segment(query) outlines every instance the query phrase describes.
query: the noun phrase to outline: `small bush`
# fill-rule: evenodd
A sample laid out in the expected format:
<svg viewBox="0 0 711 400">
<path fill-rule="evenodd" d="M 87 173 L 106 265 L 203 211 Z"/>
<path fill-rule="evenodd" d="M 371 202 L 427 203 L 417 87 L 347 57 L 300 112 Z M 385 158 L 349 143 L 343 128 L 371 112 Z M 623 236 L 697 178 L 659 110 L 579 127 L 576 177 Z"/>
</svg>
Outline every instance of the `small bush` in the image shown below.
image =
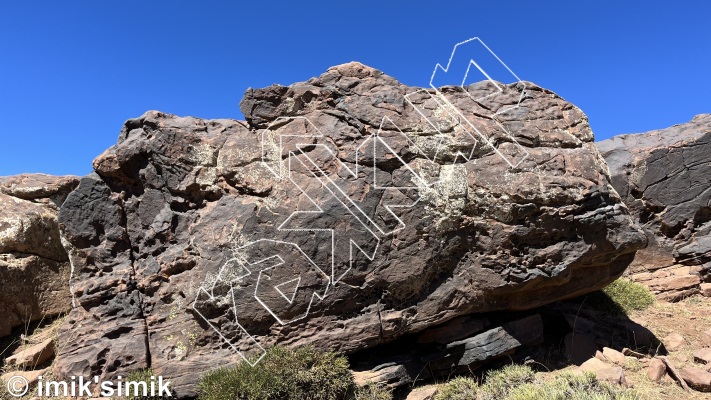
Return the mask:
<svg viewBox="0 0 711 400">
<path fill-rule="evenodd" d="M 435 396 L 435 400 L 469 400 L 476 399 L 477 393 L 479 387 L 477 383 L 474 379 L 467 377 L 456 377 L 448 382 L 440 388 L 438 392 Z"/>
<path fill-rule="evenodd" d="M 335 400 L 352 398 L 356 393 L 366 396 L 366 392 L 360 392 L 355 390 L 347 359 L 332 352 L 317 352 L 312 347 L 290 349 L 278 346 L 269 349 L 261 361 L 252 366 L 247 363 L 242 363 L 233 368 L 218 369 L 205 375 L 199 383 L 199 399 L 204 400 Z M 378 397 L 362 397 L 362 399 L 372 399 L 381 400 Z"/>
<path fill-rule="evenodd" d="M 626 278 L 619 278 L 600 291 L 591 294 L 589 300 L 592 307 L 601 311 L 606 312 L 612 315 L 626 315 L 633 311 L 642 311 L 655 303 L 656 299 L 649 289 L 643 285 L 632 281 Z"/>
<path fill-rule="evenodd" d="M 150 367 L 146 369 L 142 369 L 134 371 L 128 373 L 126 377 L 126 381 L 145 382 L 149 382 L 153 376 L 153 371 Z"/>
<path fill-rule="evenodd" d="M 583 375 L 575 375 L 568 373 L 564 373 L 547 382 L 535 382 L 527 383 L 511 389 L 507 397 L 501 399 L 504 400 L 538 400 L 542 399 L 551 400 L 638 400 L 639 398 L 634 392 L 628 391 L 618 386 L 614 386 L 608 383 L 599 382 L 592 373 L 587 373 Z"/>
<path fill-rule="evenodd" d="M 352 398 L 354 400 L 392 400 L 393 396 L 391 391 L 381 386 L 376 384 L 369 383 L 364 386 L 356 388 L 354 395 Z"/>
<path fill-rule="evenodd" d="M 529 366 L 517 365 L 508 365 L 498 370 L 489 371 L 486 376 L 485 383 L 481 389 L 481 398 L 484 400 L 498 400 L 506 397 L 511 389 L 527 383 L 535 381 L 535 373 Z"/>
<path fill-rule="evenodd" d="M 598 381 L 592 373 L 579 375 L 568 373 L 561 374 L 548 381 L 538 380 L 534 371 L 526 366 L 510 365 L 498 370 L 489 372 L 483 385 L 479 386 L 475 380 L 461 377 L 456 378 L 440 387 L 439 393 L 435 396 L 435 400 L 639 400 L 639 396 L 635 392 L 627 390 L 619 386 Z"/>
<path fill-rule="evenodd" d="M 128 382 L 141 382 L 145 383 L 149 394 L 150 394 L 151 378 L 155 376 L 153 370 L 150 368 L 146 369 L 143 369 L 131 372 L 127 375 L 125 381 Z M 129 396 L 124 398 L 132 400 L 160 400 L 164 398 L 161 396 Z M 158 389 L 156 385 L 156 391 Z"/>
</svg>

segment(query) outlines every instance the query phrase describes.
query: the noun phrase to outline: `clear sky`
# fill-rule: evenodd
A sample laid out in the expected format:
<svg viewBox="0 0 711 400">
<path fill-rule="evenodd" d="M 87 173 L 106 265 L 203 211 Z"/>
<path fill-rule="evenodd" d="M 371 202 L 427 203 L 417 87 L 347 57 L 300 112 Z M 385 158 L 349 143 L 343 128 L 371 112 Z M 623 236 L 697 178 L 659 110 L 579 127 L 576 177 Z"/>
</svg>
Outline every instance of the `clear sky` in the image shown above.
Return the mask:
<svg viewBox="0 0 711 400">
<path fill-rule="evenodd" d="M 132 0 L 112 1 L 33 1 L 7 0 L 0 3 L 0 175 L 34 172 L 84 175 L 91 171 L 91 160 L 114 143 L 124 120 L 138 116 L 151 109 L 206 118 L 242 118 L 238 105 L 245 89 L 278 83 L 286 85 L 321 74 L 330 66 L 355 60 L 377 68 L 409 85 L 427 86 L 435 63 L 445 63 L 455 43 L 478 35 L 520 78 L 549 88 L 586 111 L 598 140 L 622 133 L 640 132 L 686 122 L 696 114 L 711 112 L 711 2 L 705 1 L 464 1 L 326 1 L 321 2 Z"/>
</svg>

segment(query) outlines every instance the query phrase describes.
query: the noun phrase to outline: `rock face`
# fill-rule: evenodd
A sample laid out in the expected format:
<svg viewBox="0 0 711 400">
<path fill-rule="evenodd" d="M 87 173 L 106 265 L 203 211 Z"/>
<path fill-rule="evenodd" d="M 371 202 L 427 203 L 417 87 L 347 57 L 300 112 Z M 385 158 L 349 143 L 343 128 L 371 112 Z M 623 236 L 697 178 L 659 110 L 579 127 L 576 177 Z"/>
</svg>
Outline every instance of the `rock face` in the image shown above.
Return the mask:
<svg viewBox="0 0 711 400">
<path fill-rule="evenodd" d="M 71 308 L 71 297 L 69 288 L 70 264 L 67 254 L 61 243 L 57 218 L 59 207 L 67 196 L 78 184 L 78 179 L 74 177 L 60 177 L 37 174 L 27 174 L 0 178 L 0 261 L 0 333 L 0 337 L 8 335 L 12 328 L 20 326 L 28 322 L 69 312 Z"/>
<path fill-rule="evenodd" d="M 646 233 L 650 246 L 638 253 L 630 269 L 633 279 L 643 282 L 663 298 L 670 300 L 678 299 L 700 292 L 700 282 L 709 280 L 711 267 L 711 113 L 697 116 L 687 123 L 660 130 L 639 134 L 623 135 L 597 143 L 612 172 L 612 183 Z"/>
<path fill-rule="evenodd" d="M 247 121 L 196 119 L 151 112 L 126 122 L 117 144 L 94 160 L 95 173 L 84 178 L 61 209 L 60 219 L 74 265 L 73 288 L 76 304 L 60 335 L 60 353 L 54 369 L 59 376 L 110 376 L 150 365 L 156 373 L 172 380 L 180 396 L 191 394 L 200 371 L 239 361 L 241 355 L 256 363 L 266 347 L 279 343 L 355 352 L 473 313 L 503 310 L 523 310 L 596 290 L 620 276 L 646 239 L 609 183 L 608 169 L 596 149 L 585 114 L 550 91 L 529 83 L 493 93 L 490 83 L 475 84 L 465 88 L 422 89 L 405 86 L 387 75 L 355 62 L 331 68 L 319 77 L 287 87 L 277 86 L 248 91 L 240 105 Z"/>
</svg>

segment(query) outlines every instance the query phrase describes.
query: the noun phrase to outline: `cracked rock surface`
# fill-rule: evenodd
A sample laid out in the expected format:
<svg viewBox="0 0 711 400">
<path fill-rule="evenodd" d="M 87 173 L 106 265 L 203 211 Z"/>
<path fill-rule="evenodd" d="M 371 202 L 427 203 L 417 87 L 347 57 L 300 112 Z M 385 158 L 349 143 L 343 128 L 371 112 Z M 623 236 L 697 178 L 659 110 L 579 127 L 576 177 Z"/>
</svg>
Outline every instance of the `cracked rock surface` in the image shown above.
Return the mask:
<svg viewBox="0 0 711 400">
<path fill-rule="evenodd" d="M 638 134 L 621 135 L 598 143 L 598 147 L 605 158 L 612 173 L 612 183 L 648 237 L 649 245 L 645 250 L 638 252 L 630 270 L 634 278 L 648 284 L 652 290 L 670 300 L 679 299 L 699 292 L 701 282 L 711 279 L 711 114 L 703 114 L 695 117 L 689 122 L 664 129 Z"/>
<path fill-rule="evenodd" d="M 67 196 L 78 184 L 78 178 L 53 176 L 41 174 L 23 174 L 18 176 L 0 177 L 0 263 L 0 334 L 0 338 L 9 334 L 13 328 L 21 326 L 29 322 L 69 312 L 71 308 L 71 299 L 69 287 L 70 265 L 67 254 L 62 245 L 57 218 L 59 207 Z"/>
<path fill-rule="evenodd" d="M 55 374 L 111 377 L 151 365 L 155 374 L 171 378 L 180 396 L 193 394 L 200 372 L 260 354 L 260 348 L 278 343 L 294 346 L 307 344 L 348 353 L 372 347 L 470 313 L 528 309 L 596 290 L 620 276 L 646 240 L 610 183 L 607 167 L 596 147 L 584 112 L 547 90 L 527 82 L 525 97 L 512 89 L 489 97 L 486 102 L 471 101 L 489 93 L 486 83 L 441 90 L 449 103 L 438 102 L 434 90 L 409 87 L 380 72 L 356 62 L 333 67 L 317 78 L 302 83 L 248 90 L 240 106 L 247 121 L 185 118 L 153 111 L 126 122 L 115 145 L 94 160 L 95 172 L 84 178 L 61 209 L 60 220 L 74 266 L 73 288 L 76 304 L 62 330 Z"/>
</svg>

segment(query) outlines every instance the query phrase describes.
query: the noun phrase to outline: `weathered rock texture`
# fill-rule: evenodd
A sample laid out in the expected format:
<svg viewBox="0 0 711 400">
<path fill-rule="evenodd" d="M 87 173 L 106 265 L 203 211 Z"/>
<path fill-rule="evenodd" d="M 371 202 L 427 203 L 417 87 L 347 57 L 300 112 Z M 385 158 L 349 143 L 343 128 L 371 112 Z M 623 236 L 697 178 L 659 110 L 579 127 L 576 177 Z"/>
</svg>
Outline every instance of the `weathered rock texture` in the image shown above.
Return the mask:
<svg viewBox="0 0 711 400">
<path fill-rule="evenodd" d="M 711 113 L 697 116 L 687 123 L 641 134 L 622 135 L 598 143 L 599 148 L 606 160 L 612 173 L 612 183 L 648 236 L 650 246 L 639 252 L 630 268 L 632 278 L 646 284 L 662 298 L 670 300 L 680 299 L 700 292 L 700 283 L 711 280 Z"/>
<path fill-rule="evenodd" d="M 442 89 L 446 98 L 465 115 L 452 117 L 447 105 L 438 105 L 432 89 L 408 97 L 417 110 L 404 97 L 417 90 L 364 65 L 352 63 L 332 68 L 307 82 L 247 91 L 241 107 L 247 121 L 196 119 L 151 112 L 126 122 L 117 144 L 94 160 L 95 173 L 84 178 L 61 209 L 60 219 L 75 268 L 73 288 L 77 306 L 64 326 L 55 371 L 58 375 L 112 375 L 151 365 L 155 373 L 172 378 L 181 396 L 190 393 L 200 371 L 240 360 L 239 354 L 258 357 L 261 346 L 310 344 L 347 353 L 371 347 L 470 313 L 501 310 L 523 310 L 596 290 L 620 276 L 646 239 L 630 220 L 627 209 L 609 183 L 607 167 L 596 148 L 585 114 L 550 91 L 528 83 L 522 103 L 515 87 L 476 103 L 471 99 L 490 94 L 490 85 L 476 83 L 466 90 Z M 468 136 L 471 122 L 482 135 Z"/>
<path fill-rule="evenodd" d="M 68 256 L 61 243 L 57 218 L 59 207 L 67 196 L 78 184 L 78 179 L 74 177 L 60 177 L 37 174 L 27 174 L 9 177 L 0 177 L 0 337 L 8 335 L 12 328 L 20 326 L 28 322 L 69 312 L 71 308 L 71 297 L 69 288 L 70 266 Z"/>
</svg>

